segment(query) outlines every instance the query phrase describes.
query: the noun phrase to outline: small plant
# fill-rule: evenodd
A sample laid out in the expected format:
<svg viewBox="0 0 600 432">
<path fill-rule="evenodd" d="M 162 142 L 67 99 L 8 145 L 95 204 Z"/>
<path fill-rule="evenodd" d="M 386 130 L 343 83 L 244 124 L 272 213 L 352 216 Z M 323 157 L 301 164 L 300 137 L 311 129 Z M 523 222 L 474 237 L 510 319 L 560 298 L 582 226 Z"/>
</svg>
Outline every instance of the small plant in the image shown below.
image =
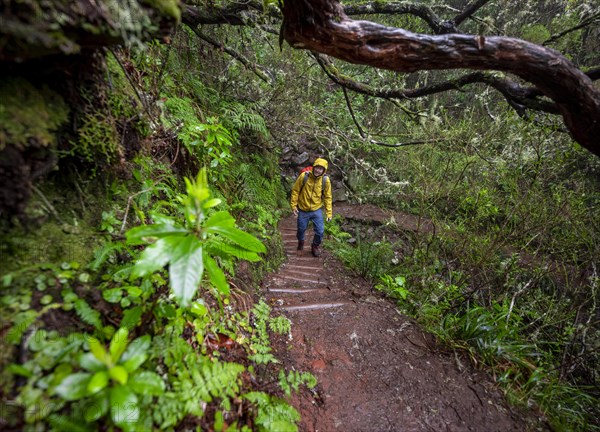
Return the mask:
<svg viewBox="0 0 600 432">
<path fill-rule="evenodd" d="M 202 169 L 195 180 L 185 179 L 187 194 L 178 198 L 184 215 L 184 224 L 171 217 L 154 213 L 155 224 L 136 227 L 127 231 L 127 242 L 132 245 L 151 243 L 144 251 L 137 261 L 132 273 L 132 278 L 141 277 L 159 270 L 168 265 L 170 285 L 175 296 L 182 306 L 188 306 L 196 293 L 205 269 L 210 281 L 220 294 L 225 296 L 229 294 L 229 285 L 223 272 L 213 257 L 228 260 L 236 257 L 251 261 L 261 260 L 258 254 L 266 250 L 263 244 L 253 236 L 234 227 L 235 221 L 227 211 L 215 212 L 209 215 L 209 211 L 221 203 L 221 199 L 211 198 L 206 171 Z"/>
<path fill-rule="evenodd" d="M 337 252 L 347 266 L 357 271 L 360 276 L 367 278 L 375 278 L 384 273 L 390 270 L 394 256 L 390 242 L 374 242 L 374 243 L 358 240 L 356 247 L 346 247 L 340 248 Z"/>
<path fill-rule="evenodd" d="M 253 354 L 250 355 L 250 359 L 258 364 L 265 364 L 273 362 L 277 362 L 277 360 L 271 353 L 272 350 L 269 343 L 269 338 L 267 330 L 267 326 L 270 320 L 270 316 L 271 308 L 262 300 L 256 304 L 252 310 L 252 314 L 254 318 L 254 326 L 255 332 L 252 337 L 250 347 Z"/>
<path fill-rule="evenodd" d="M 301 384 L 305 384 L 309 389 L 313 389 L 317 384 L 317 379 L 311 373 L 307 372 L 290 371 L 287 375 L 282 369 L 279 374 L 279 384 L 282 389 L 287 396 L 291 396 L 292 390 L 297 392 Z"/>
<path fill-rule="evenodd" d="M 410 292 L 405 288 L 406 278 L 402 276 L 393 277 L 387 274 L 382 275 L 384 276 L 380 276 L 381 284 L 376 284 L 375 288 L 388 294 L 395 298 L 399 299 L 406 300 Z"/>
<path fill-rule="evenodd" d="M 140 419 L 141 400 L 148 402 L 147 397 L 160 395 L 164 390 L 164 383 L 156 373 L 141 368 L 148 358 L 151 343 L 150 336 L 146 335 L 129 342 L 127 329 L 121 328 L 115 332 L 110 341 L 108 349 L 95 337 L 73 332 L 67 337 L 59 337 L 56 333 L 39 330 L 28 340 L 28 346 L 35 356 L 23 365 L 11 365 L 12 372 L 29 379 L 16 400 L 26 407 L 25 418 L 27 423 L 49 422 L 54 428 L 65 430 L 95 429 L 94 424 L 108 416 L 111 422 L 125 431 L 135 430 Z M 31 408 L 45 405 L 45 409 L 37 410 Z"/>
<path fill-rule="evenodd" d="M 112 235 L 116 231 L 116 227 L 121 223 L 115 216 L 114 211 L 103 211 L 101 216 L 102 218 L 100 229 L 101 231 L 105 231 Z"/>
</svg>

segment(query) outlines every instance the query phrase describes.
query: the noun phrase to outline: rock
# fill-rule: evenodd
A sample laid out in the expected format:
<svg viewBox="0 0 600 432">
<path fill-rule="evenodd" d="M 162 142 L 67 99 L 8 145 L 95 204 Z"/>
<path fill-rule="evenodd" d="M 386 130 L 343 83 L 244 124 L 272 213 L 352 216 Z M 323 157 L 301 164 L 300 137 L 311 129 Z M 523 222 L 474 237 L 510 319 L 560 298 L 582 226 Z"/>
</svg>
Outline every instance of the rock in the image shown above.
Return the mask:
<svg viewBox="0 0 600 432">
<path fill-rule="evenodd" d="M 342 188 L 338 189 L 334 189 L 332 193 L 332 200 L 335 202 L 344 202 L 348 200 L 347 193 L 346 195 L 346 190 Z"/>
<path fill-rule="evenodd" d="M 309 154 L 306 152 L 304 152 L 299 155 L 293 158 L 292 159 L 292 163 L 294 163 L 296 165 L 302 165 L 307 163 L 309 159 Z"/>
</svg>

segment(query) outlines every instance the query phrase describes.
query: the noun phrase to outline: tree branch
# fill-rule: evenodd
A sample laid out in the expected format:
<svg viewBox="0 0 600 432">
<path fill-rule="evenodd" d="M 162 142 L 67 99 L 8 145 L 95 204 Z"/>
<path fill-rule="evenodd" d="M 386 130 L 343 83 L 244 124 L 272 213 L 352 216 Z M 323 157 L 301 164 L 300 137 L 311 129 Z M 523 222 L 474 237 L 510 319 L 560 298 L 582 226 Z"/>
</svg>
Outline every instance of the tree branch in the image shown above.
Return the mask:
<svg viewBox="0 0 600 432">
<path fill-rule="evenodd" d="M 488 73 L 480 72 L 471 73 L 455 79 L 429 85 L 414 89 L 379 89 L 356 81 L 347 76 L 340 74 L 328 58 L 313 52 L 313 55 L 331 80 L 343 87 L 365 95 L 387 99 L 414 99 L 452 90 L 461 90 L 469 84 L 481 83 L 486 84 L 500 92 L 514 109 L 517 106 L 558 115 L 559 111 L 555 103 L 537 98 L 541 95 L 535 88 L 522 86 L 512 81 L 500 78 Z"/>
<path fill-rule="evenodd" d="M 339 3 L 335 0 L 289 0 L 283 5 L 284 21 L 283 36 L 293 48 L 308 49 L 329 55 L 351 63 L 368 65 L 378 68 L 404 72 L 413 72 L 419 70 L 461 69 L 494 70 L 512 73 L 533 84 L 541 93 L 555 102 L 573 139 L 600 157 L 600 91 L 595 89 L 591 80 L 568 60 L 555 51 L 521 40 L 505 37 L 488 37 L 453 34 L 438 36 L 418 34 L 365 21 L 350 20 Z"/>
<path fill-rule="evenodd" d="M 600 12 L 598 12 L 580 22 L 579 24 L 572 27 L 563 31 L 553 35 L 542 43 L 543 46 L 547 46 L 564 36 L 572 32 L 580 29 L 586 27 L 591 24 L 595 21 L 600 19 Z"/>
<path fill-rule="evenodd" d="M 446 141 L 445 139 L 441 139 L 421 140 L 402 143 L 398 143 L 392 144 L 374 140 L 369 138 L 362 128 L 356 117 L 349 98 L 347 92 L 346 88 L 342 86 L 342 89 L 348 109 L 361 137 L 366 140 L 368 139 L 369 143 L 384 147 L 395 148 L 413 145 L 436 143 Z"/>
<path fill-rule="evenodd" d="M 226 46 L 218 41 L 201 32 L 198 27 L 194 26 L 195 27 L 190 27 L 195 34 L 201 39 L 217 48 L 225 52 L 238 61 L 255 74 L 259 78 L 268 84 L 271 84 L 273 80 L 272 76 L 260 66 L 250 61 L 244 56 L 231 48 Z"/>
<path fill-rule="evenodd" d="M 376 1 L 357 5 L 348 5 L 344 6 L 344 12 L 348 15 L 392 14 L 397 15 L 409 14 L 420 18 L 427 23 L 434 33 L 438 34 L 456 32 L 457 30 L 452 22 L 442 20 L 429 6 L 422 4 L 416 4 L 405 2 L 400 2 L 388 3 Z"/>
<path fill-rule="evenodd" d="M 464 10 L 452 20 L 455 26 L 460 26 L 460 24 L 488 3 L 491 0 L 475 0 L 466 6 Z"/>
</svg>

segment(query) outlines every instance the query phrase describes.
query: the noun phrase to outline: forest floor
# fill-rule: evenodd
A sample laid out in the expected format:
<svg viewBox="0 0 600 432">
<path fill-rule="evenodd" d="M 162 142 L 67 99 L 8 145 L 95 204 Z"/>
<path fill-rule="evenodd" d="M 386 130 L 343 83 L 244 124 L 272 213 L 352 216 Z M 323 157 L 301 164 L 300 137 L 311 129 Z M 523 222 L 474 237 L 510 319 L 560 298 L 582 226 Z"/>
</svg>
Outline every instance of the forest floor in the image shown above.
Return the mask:
<svg viewBox="0 0 600 432">
<path fill-rule="evenodd" d="M 320 258 L 312 257 L 309 246 L 300 257 L 296 255 L 296 221 L 293 216 L 283 220 L 280 226 L 288 260 L 277 273 L 270 274 L 263 282 L 263 289 L 271 305 L 292 321 L 292 338 L 274 340 L 275 355 L 290 369 L 311 372 L 318 380 L 318 385 L 312 392 L 305 388 L 293 397 L 292 403 L 301 414 L 300 430 L 307 432 L 342 431 L 346 432 L 415 431 L 518 431 L 550 430 L 541 415 L 509 405 L 491 377 L 481 370 L 476 369 L 465 356 L 437 344 L 433 336 L 424 332 L 414 320 L 399 313 L 392 300 L 386 298 L 363 279 L 352 274 L 326 249 Z M 385 222 L 393 216 L 399 229 L 432 229 L 431 224 L 425 224 L 408 215 L 386 213 L 372 206 L 344 206 L 335 206 L 334 212 L 355 220 Z M 307 234 L 307 246 L 312 238 L 310 230 Z"/>
</svg>

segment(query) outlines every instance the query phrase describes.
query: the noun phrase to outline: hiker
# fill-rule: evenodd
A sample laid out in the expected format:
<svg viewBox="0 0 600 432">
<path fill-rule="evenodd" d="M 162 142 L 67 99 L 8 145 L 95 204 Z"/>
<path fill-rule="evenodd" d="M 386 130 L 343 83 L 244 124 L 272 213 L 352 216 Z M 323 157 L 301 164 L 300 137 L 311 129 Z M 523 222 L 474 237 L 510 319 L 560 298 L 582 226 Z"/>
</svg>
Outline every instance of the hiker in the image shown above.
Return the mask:
<svg viewBox="0 0 600 432">
<path fill-rule="evenodd" d="M 324 205 L 327 221 L 330 221 L 332 217 L 332 193 L 331 182 L 329 178 L 325 173 L 328 167 L 328 162 L 322 158 L 317 158 L 314 162 L 312 168 L 308 171 L 301 173 L 294 184 L 292 191 L 290 204 L 293 212 L 297 217 L 297 237 L 298 241 L 297 252 L 299 255 L 303 252 L 305 232 L 308 226 L 309 221 L 312 221 L 314 226 L 314 235 L 311 247 L 312 256 L 319 257 L 321 253 L 320 245 L 324 234 L 324 222 L 322 209 Z"/>
</svg>

